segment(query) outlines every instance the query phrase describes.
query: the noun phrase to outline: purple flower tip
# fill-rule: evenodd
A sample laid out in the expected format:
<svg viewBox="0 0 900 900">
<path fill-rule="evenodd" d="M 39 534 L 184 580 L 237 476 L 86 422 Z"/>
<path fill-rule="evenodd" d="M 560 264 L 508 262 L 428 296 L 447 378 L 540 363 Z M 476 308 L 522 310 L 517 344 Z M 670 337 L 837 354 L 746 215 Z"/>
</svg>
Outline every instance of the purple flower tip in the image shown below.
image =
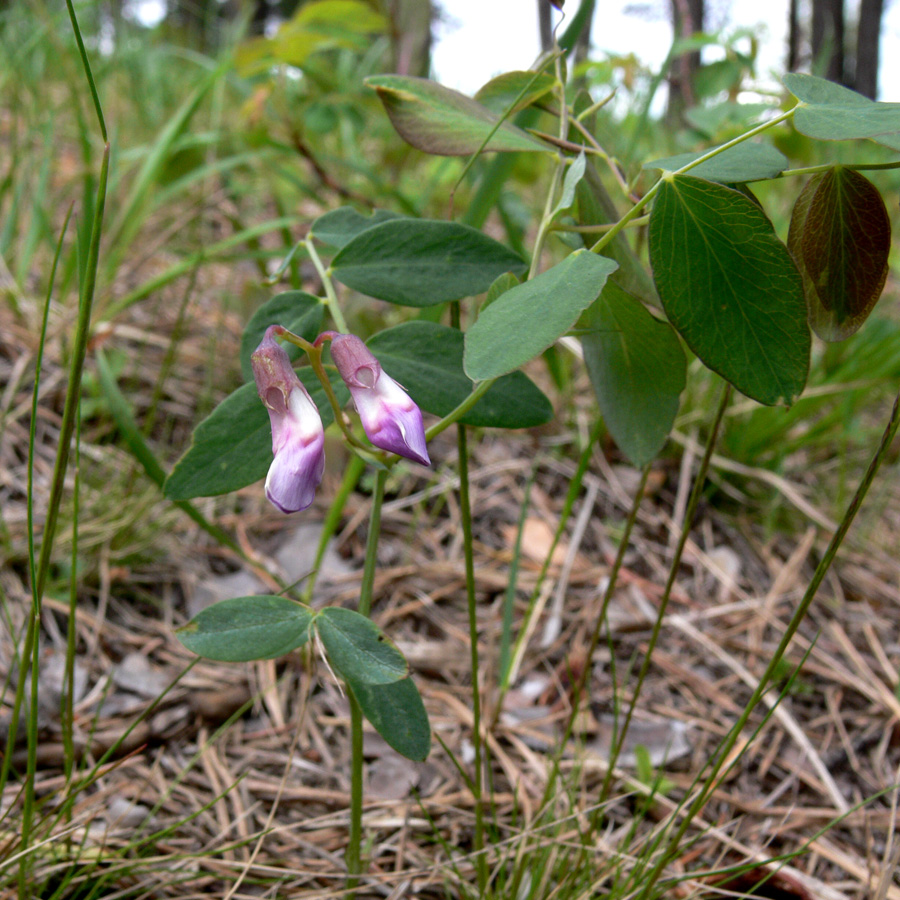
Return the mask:
<svg viewBox="0 0 900 900">
<path fill-rule="evenodd" d="M 324 431 L 316 406 L 294 371 L 287 353 L 274 339 L 269 328 L 251 360 L 259 395 L 268 411 L 271 424 L 274 459 L 266 478 L 266 496 L 280 510 L 286 513 L 297 512 L 311 505 L 324 471 Z"/>
<path fill-rule="evenodd" d="M 346 333 L 333 336 L 331 344 L 332 358 L 342 378 L 349 389 L 367 436 L 374 446 L 426 465 L 430 465 L 421 411 L 399 384 L 384 372 L 379 362 L 358 337 Z"/>
</svg>

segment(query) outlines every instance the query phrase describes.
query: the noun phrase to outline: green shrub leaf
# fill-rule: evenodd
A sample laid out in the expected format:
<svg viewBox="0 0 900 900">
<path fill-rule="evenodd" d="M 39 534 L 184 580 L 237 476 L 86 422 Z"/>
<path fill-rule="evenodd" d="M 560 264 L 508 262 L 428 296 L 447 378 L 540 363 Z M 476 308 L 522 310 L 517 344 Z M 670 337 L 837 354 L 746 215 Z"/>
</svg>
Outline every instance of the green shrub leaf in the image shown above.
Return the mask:
<svg viewBox="0 0 900 900">
<path fill-rule="evenodd" d="M 342 678 L 355 684 L 385 684 L 401 680 L 408 675 L 408 666 L 404 657 L 372 620 L 355 611 L 338 607 L 326 607 L 317 614 L 314 624 L 331 664 Z"/>
<path fill-rule="evenodd" d="M 202 611 L 188 624 L 177 630 L 176 635 L 185 647 L 200 656 L 214 660 L 240 662 L 279 657 L 305 644 L 309 637 L 309 627 L 313 617 L 309 609 L 281 596 L 248 596 L 221 601 Z"/>
<path fill-rule="evenodd" d="M 771 179 L 780 175 L 789 165 L 788 159 L 771 145 L 744 142 L 720 153 L 690 170 L 689 175 L 711 181 L 729 184 Z M 708 151 L 701 153 L 691 152 L 652 161 L 645 164 L 644 169 L 656 169 L 672 172 L 682 168 Z"/>
<path fill-rule="evenodd" d="M 360 213 L 352 207 L 345 206 L 327 212 L 314 221 L 309 233 L 322 243 L 334 248 L 341 249 L 360 233 L 383 222 L 404 217 L 400 214 L 387 210 L 377 209 L 367 216 Z"/>
<path fill-rule="evenodd" d="M 510 115 L 522 110 L 550 92 L 556 83 L 555 78 L 548 73 L 538 73 L 526 71 L 512 71 L 497 76 L 481 87 L 475 95 L 476 101 L 497 115 Z"/>
<path fill-rule="evenodd" d="M 360 706 L 364 715 L 391 747 L 406 758 L 416 761 L 426 760 L 430 749 L 431 735 L 427 714 L 418 691 L 410 676 L 388 684 L 375 685 L 348 681 L 348 685 Z"/>
<path fill-rule="evenodd" d="M 304 291 L 288 291 L 274 295 L 255 312 L 246 325 L 241 338 L 240 357 L 242 373 L 245 381 L 253 380 L 251 356 L 259 344 L 267 328 L 271 325 L 280 325 L 312 342 L 320 331 L 324 313 L 324 308 L 320 299 Z M 303 350 L 293 344 L 285 344 L 284 347 L 291 359 L 297 359 Z"/>
<path fill-rule="evenodd" d="M 471 393 L 474 386 L 463 370 L 464 336 L 460 331 L 435 323 L 417 321 L 405 323 L 379 333 L 368 341 L 368 346 L 377 357 L 388 374 L 404 386 L 412 398 L 423 410 L 438 416 L 446 416 Z M 554 413 L 550 401 L 524 373 L 513 372 L 497 381 L 460 421 L 478 427 L 515 428 L 533 427 L 550 421 Z"/>
<path fill-rule="evenodd" d="M 195 429 L 190 446 L 174 466 L 163 487 L 165 496 L 173 500 L 184 500 L 204 496 L 216 496 L 245 487 L 264 477 L 272 460 L 270 421 L 266 410 L 259 398 L 255 383 L 243 385 L 227 397 Z M 333 421 L 333 412 L 320 383 L 310 368 L 298 370 L 298 376 L 309 392 L 319 411 L 324 428 Z M 341 403 L 347 403 L 349 393 L 341 380 L 335 375 L 332 385 Z"/>
<path fill-rule="evenodd" d="M 671 326 L 650 314 L 643 304 L 610 281 L 606 285 L 598 300 L 589 307 L 581 321 L 587 331 L 582 337 L 585 362 L 606 425 L 616 443 L 634 465 L 640 467 L 654 459 L 665 443 L 679 409 L 679 396 L 685 385 L 686 360 L 678 338 Z"/>
<path fill-rule="evenodd" d="M 840 85 L 807 74 L 791 73 L 784 76 L 783 81 L 788 90 L 800 101 L 793 118 L 796 129 L 807 136 L 822 140 L 869 139 L 900 151 L 900 103 L 876 102 Z"/>
<path fill-rule="evenodd" d="M 827 341 L 844 340 L 859 329 L 870 314 L 881 294 L 887 277 L 891 237 L 890 219 L 879 191 L 864 176 L 852 170 L 837 166 L 816 176 L 807 183 L 794 208 L 788 240 L 788 246 L 802 274 L 810 324 L 818 336 Z"/>
<path fill-rule="evenodd" d="M 618 267 L 614 261 L 580 249 L 552 268 L 530 280 L 505 292 L 485 309 L 467 333 L 465 340 L 464 367 L 466 373 L 474 382 L 505 375 L 537 356 L 573 327 L 580 313 L 597 298 L 608 277 Z"/>
<path fill-rule="evenodd" d="M 404 218 L 385 222 L 364 231 L 346 245 L 333 260 L 331 268 L 335 278 L 347 286 L 367 295 L 402 305 L 422 307 L 459 299 L 486 291 L 500 274 L 511 271 L 520 275 L 528 266 L 519 256 L 499 242 L 468 226 L 451 222 Z"/>
<path fill-rule="evenodd" d="M 488 151 L 539 151 L 550 149 L 537 139 L 505 120 L 497 127 L 500 117 L 477 101 L 461 93 L 425 79 L 398 75 L 379 75 L 365 79 L 365 83 L 376 90 L 395 129 L 411 146 L 430 154 L 452 156 L 466 156 L 477 152 L 492 134 L 484 149 Z"/>
<path fill-rule="evenodd" d="M 778 239 L 766 215 L 753 200 L 728 187 L 685 175 L 668 178 L 661 186 L 650 217 L 649 248 L 655 282 L 669 320 L 700 359 L 746 395 L 764 404 L 791 403 L 804 387 L 808 371 L 811 338 L 807 324 L 802 280 L 785 246 Z"/>
</svg>

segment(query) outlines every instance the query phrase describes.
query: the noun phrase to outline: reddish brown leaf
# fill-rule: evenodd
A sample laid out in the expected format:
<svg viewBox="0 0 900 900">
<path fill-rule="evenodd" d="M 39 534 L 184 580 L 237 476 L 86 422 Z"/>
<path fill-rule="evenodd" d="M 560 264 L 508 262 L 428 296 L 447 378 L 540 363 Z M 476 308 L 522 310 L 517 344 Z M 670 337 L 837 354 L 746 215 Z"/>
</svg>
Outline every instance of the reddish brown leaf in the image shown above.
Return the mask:
<svg viewBox="0 0 900 900">
<path fill-rule="evenodd" d="M 794 206 L 788 240 L 788 247 L 803 277 L 810 324 L 818 336 L 827 341 L 843 341 L 859 329 L 871 312 L 882 292 L 887 275 L 891 233 L 889 217 L 879 191 L 863 176 L 852 170 L 837 166 L 809 180 Z"/>
</svg>

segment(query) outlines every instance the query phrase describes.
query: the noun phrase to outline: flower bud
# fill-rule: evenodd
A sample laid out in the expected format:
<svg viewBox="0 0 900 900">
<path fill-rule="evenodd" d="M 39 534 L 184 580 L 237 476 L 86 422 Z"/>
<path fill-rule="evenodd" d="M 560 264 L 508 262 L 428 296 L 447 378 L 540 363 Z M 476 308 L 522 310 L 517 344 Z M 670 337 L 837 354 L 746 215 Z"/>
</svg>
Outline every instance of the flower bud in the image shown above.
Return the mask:
<svg viewBox="0 0 900 900">
<path fill-rule="evenodd" d="M 324 471 L 324 430 L 315 404 L 296 374 L 285 351 L 272 336 L 273 326 L 268 329 L 262 341 L 250 358 L 259 395 L 268 411 L 271 424 L 274 459 L 268 471 L 265 488 L 268 499 L 284 513 L 301 511 L 311 504 Z"/>
<path fill-rule="evenodd" d="M 430 465 L 426 444 L 421 411 L 399 384 L 384 372 L 379 362 L 358 337 L 347 334 L 337 334 L 331 340 L 331 355 L 340 375 L 348 387 L 368 438 L 374 446 L 426 465 Z"/>
</svg>

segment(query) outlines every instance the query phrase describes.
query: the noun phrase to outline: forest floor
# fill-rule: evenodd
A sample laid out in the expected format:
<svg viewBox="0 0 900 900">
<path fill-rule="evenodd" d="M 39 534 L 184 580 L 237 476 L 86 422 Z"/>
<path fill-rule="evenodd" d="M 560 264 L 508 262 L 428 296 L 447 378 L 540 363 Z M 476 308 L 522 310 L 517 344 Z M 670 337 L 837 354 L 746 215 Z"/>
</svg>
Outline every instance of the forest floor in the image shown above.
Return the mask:
<svg viewBox="0 0 900 900">
<path fill-rule="evenodd" d="M 257 565 L 250 567 L 165 501 L 121 445 L 88 376 L 81 436 L 78 553 L 76 750 L 87 770 L 113 748 L 93 777 L 81 785 L 69 821 L 53 821 L 66 786 L 59 706 L 68 615 L 67 564 L 73 537 L 71 507 L 60 525 L 55 576 L 44 603 L 37 787 L 46 844 L 35 856 L 49 886 L 64 870 L 86 896 L 325 896 L 341 892 L 349 803 L 348 702 L 326 667 L 306 653 L 249 665 L 199 661 L 178 642 L 175 630 L 211 600 L 277 590 L 272 573 L 291 581 L 303 576 L 345 460 L 335 446 L 315 506 L 287 519 L 265 503 L 260 485 L 197 506 L 232 534 Z M 498 871 L 524 847 L 574 845 L 602 781 L 618 714 L 627 707 L 656 614 L 699 453 L 690 427 L 680 427 L 654 470 L 608 616 L 608 635 L 591 660 L 584 657 L 638 476 L 608 444 L 599 445 L 545 581 L 538 580 L 594 408 L 585 376 L 576 376 L 569 419 L 531 432 L 487 433 L 472 441 L 471 472 L 482 689 L 491 784 L 489 868 Z M 710 799 L 672 870 L 671 897 L 754 892 L 759 896 L 900 900 L 896 830 L 900 775 L 900 492 L 895 461 L 886 469 L 792 647 L 781 683 L 786 695 L 769 694 L 751 721 L 728 776 Z M 811 472 L 800 457 L 778 475 L 714 458 L 710 489 L 689 540 L 597 843 L 596 891 L 633 858 L 693 783 L 750 694 L 831 536 L 831 512 L 817 504 L 824 472 Z M 473 797 L 464 777 L 471 760 L 470 646 L 452 430 L 431 445 L 432 470 L 406 466 L 391 477 L 383 519 L 373 617 L 408 657 L 436 737 L 427 762 L 404 761 L 373 732 L 366 732 L 366 896 L 462 896 L 473 882 Z M 242 320 L 215 304 L 217 285 L 234 274 L 212 265 L 171 359 L 168 351 L 177 316 L 164 298 L 138 305 L 95 338 L 118 366 L 119 383 L 156 445 L 177 456 L 197 421 L 232 387 Z M 5 617 L 0 656 L 5 679 L 30 598 L 26 569 L 27 439 L 38 308 L 16 317 L 4 306 L 0 334 L 3 431 L 0 440 L 0 491 L 7 558 L 0 572 Z M 366 477 L 350 497 L 317 586 L 314 603 L 354 604 L 359 587 L 370 499 Z M 36 510 L 44 509 L 59 423 L 69 320 L 60 313 L 51 322 L 37 427 Z M 504 697 L 498 684 L 504 599 L 520 520 L 523 524 L 512 634 L 522 638 Z M 572 700 L 572 682 L 590 665 L 589 697 L 561 761 L 563 777 L 548 810 L 539 805 Z M 762 491 L 792 525 L 765 526 L 740 503 L 742 486 Z M 692 878 L 687 874 L 800 854 L 746 876 Z M 13 778 L 3 798 L 4 830 L 14 828 L 19 782 Z M 656 766 L 665 777 L 646 800 Z"/>
</svg>

